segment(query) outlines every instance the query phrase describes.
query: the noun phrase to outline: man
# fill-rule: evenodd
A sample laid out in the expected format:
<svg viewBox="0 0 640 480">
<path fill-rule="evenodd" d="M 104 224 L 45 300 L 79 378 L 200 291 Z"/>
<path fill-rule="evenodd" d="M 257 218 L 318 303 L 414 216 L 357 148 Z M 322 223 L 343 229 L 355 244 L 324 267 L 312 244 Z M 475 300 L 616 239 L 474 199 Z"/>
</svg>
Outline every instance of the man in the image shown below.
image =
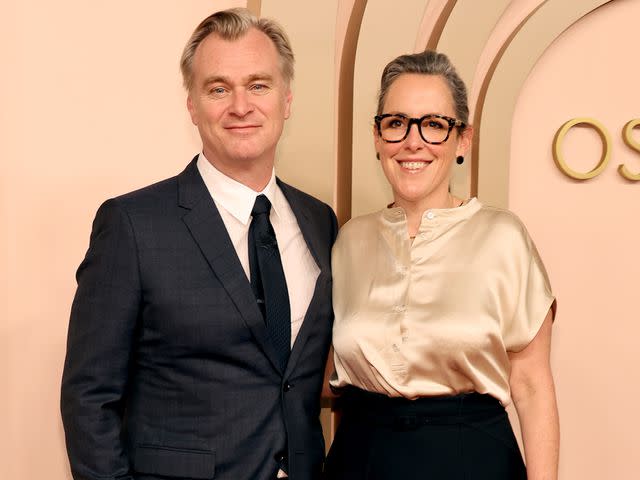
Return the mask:
<svg viewBox="0 0 640 480">
<path fill-rule="evenodd" d="M 290 112 L 293 57 L 286 35 L 275 22 L 255 18 L 245 10 L 235 9 L 211 15 L 198 26 L 184 49 L 181 65 L 188 96 L 187 107 L 203 141 L 203 151 L 176 177 L 105 202 L 96 214 L 88 252 L 77 273 L 78 287 L 72 308 L 62 388 L 61 406 L 71 467 L 75 479 L 273 479 L 288 476 L 293 480 L 318 478 L 325 450 L 319 420 L 321 386 L 332 325 L 330 251 L 337 229 L 334 212 L 326 205 L 274 178 L 273 169 L 276 146 Z"/>
</svg>

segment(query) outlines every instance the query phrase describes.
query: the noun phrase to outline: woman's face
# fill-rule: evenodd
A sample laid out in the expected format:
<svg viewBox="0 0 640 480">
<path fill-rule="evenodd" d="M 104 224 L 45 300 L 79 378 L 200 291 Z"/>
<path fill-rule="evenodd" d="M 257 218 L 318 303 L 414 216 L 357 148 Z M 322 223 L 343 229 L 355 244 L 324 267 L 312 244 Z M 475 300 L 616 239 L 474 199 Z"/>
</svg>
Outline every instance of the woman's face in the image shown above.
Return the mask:
<svg viewBox="0 0 640 480">
<path fill-rule="evenodd" d="M 412 204 L 428 203 L 432 207 L 448 207 L 448 190 L 452 165 L 458 155 L 464 155 L 469 146 L 471 138 L 471 129 L 467 128 L 461 136 L 457 128 L 453 128 L 446 142 L 437 145 L 426 143 L 421 137 L 416 124 L 410 127 L 409 135 L 400 143 L 388 143 L 381 139 L 375 126 L 374 129 L 374 142 L 385 175 L 392 188 L 396 205 L 401 206 Z M 456 118 L 452 95 L 444 77 L 437 75 L 413 74 L 402 74 L 390 86 L 384 105 L 382 114 L 401 114 L 407 117 L 418 118 L 428 114 L 438 114 Z"/>
</svg>

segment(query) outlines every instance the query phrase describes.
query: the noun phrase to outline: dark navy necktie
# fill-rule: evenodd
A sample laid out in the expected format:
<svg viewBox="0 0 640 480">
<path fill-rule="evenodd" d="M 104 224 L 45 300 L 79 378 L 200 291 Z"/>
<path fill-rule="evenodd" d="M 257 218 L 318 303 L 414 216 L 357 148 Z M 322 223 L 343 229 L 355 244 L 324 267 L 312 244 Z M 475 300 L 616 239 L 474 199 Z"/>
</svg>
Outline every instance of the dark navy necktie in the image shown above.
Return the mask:
<svg viewBox="0 0 640 480">
<path fill-rule="evenodd" d="M 259 306 L 265 320 L 268 332 L 279 358 L 280 366 L 284 372 L 290 352 L 291 330 L 291 319 L 289 298 L 286 281 L 274 231 L 269 219 L 271 204 L 266 195 L 258 195 L 252 211 L 252 220 L 250 225 L 248 237 L 251 284 Z"/>
</svg>

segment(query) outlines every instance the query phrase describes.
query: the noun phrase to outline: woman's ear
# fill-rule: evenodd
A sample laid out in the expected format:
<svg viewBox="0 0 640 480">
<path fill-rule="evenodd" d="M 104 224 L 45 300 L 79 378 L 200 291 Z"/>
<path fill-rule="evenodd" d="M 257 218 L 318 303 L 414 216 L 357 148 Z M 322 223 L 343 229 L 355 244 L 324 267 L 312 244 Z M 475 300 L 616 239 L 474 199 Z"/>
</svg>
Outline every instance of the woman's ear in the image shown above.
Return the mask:
<svg viewBox="0 0 640 480">
<path fill-rule="evenodd" d="M 458 145 L 456 149 L 456 156 L 465 156 L 465 155 L 471 147 L 473 136 L 474 131 L 472 126 L 467 126 L 459 135 Z"/>
<path fill-rule="evenodd" d="M 376 157 L 379 161 L 380 159 L 380 148 L 381 140 L 379 137 L 377 129 L 375 125 L 374 125 L 372 129 L 373 136 L 374 142 L 374 148 L 376 152 Z"/>
</svg>

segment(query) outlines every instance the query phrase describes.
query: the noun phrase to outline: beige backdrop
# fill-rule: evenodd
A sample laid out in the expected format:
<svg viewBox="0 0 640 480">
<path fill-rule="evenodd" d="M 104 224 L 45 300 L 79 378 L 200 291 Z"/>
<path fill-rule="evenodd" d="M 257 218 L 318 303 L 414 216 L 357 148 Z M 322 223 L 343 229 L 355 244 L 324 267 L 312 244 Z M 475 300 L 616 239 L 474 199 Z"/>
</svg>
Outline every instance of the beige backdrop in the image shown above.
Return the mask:
<svg viewBox="0 0 640 480">
<path fill-rule="evenodd" d="M 454 189 L 463 194 L 476 190 L 483 201 L 512 208 L 525 220 L 547 264 L 560 303 L 552 354 L 561 412 L 562 443 L 561 479 L 633 478 L 639 468 L 635 399 L 640 394 L 635 371 L 635 339 L 639 334 L 636 291 L 640 270 L 637 254 L 640 232 L 635 213 L 640 183 L 622 180 L 615 171 L 619 162 L 640 173 L 640 154 L 623 145 L 620 133 L 626 121 L 640 117 L 636 24 L 640 14 L 640 0 L 409 0 L 391 9 L 387 0 L 368 0 L 362 20 L 354 67 L 353 117 L 338 119 L 337 82 L 347 20 L 358 0 L 302 2 L 249 1 L 251 7 L 280 20 L 290 34 L 298 58 L 292 119 L 288 122 L 279 152 L 279 175 L 332 204 L 335 193 L 337 164 L 350 159 L 336 156 L 336 133 L 353 122 L 353 214 L 379 209 L 390 198 L 371 146 L 371 119 L 380 69 L 393 56 L 434 44 L 450 54 L 470 88 L 472 112 L 478 133 L 473 157 L 455 173 Z M 58 406 L 59 386 L 68 316 L 75 285 L 73 275 L 86 250 L 92 217 L 102 200 L 178 173 L 201 146 L 187 116 L 177 63 L 183 45 L 196 23 L 214 10 L 247 3 L 229 0 L 176 2 L 136 1 L 28 0 L 0 3 L 0 57 L 3 61 L 0 101 L 0 377 L 5 393 L 0 396 L 0 478 L 65 480 L 69 478 Z M 559 174 L 550 155 L 553 135 L 563 122 L 577 116 L 593 116 L 606 125 L 613 139 L 611 165 L 598 177 L 582 184 Z M 592 131 L 579 128 L 570 131 L 563 148 L 573 167 L 587 169 L 599 158 L 600 144 Z"/>
<path fill-rule="evenodd" d="M 558 37 L 538 61 L 522 89 L 513 117 L 509 190 L 509 206 L 521 216 L 532 233 L 548 268 L 558 300 L 558 319 L 555 329 L 553 358 L 562 424 L 563 479 L 627 479 L 640 477 L 640 446 L 636 432 L 640 424 L 638 405 L 638 342 L 640 310 L 638 302 L 640 227 L 639 219 L 640 182 L 630 183 L 617 173 L 618 165 L 624 163 L 635 173 L 640 172 L 640 153 L 630 150 L 622 141 L 622 129 L 629 120 L 640 117 L 640 64 L 632 59 L 638 56 L 637 25 L 640 18 L 640 0 L 617 0 L 584 17 Z M 584 183 L 575 182 L 559 172 L 552 160 L 550 146 L 558 126 L 575 117 L 593 117 L 605 126 L 611 137 L 611 161 L 601 175 Z M 602 150 L 600 138 L 592 129 L 574 128 L 568 134 L 562 148 L 569 164 L 576 170 L 589 171 L 598 161 Z M 635 130 L 635 138 L 640 140 L 640 130 Z"/>
</svg>

